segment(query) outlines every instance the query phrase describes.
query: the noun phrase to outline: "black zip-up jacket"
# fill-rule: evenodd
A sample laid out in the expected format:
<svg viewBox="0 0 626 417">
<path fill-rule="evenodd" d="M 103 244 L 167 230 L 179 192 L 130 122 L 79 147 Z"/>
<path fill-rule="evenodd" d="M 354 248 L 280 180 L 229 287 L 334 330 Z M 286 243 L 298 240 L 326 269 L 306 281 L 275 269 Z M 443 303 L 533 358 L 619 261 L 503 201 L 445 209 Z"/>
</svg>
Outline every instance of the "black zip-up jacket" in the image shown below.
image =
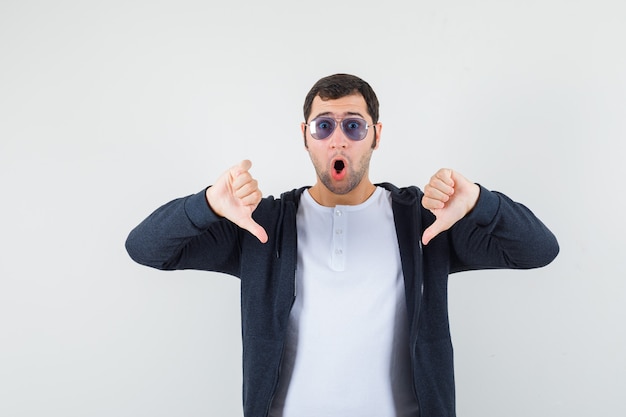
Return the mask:
<svg viewBox="0 0 626 417">
<path fill-rule="evenodd" d="M 289 314 L 296 295 L 295 277 L 297 259 L 296 212 L 304 187 L 282 194 L 280 199 L 264 197 L 252 215 L 255 221 L 264 227 L 269 237 L 267 244 L 262 244 L 253 235 L 214 213 L 207 204 L 204 191 L 171 202 L 156 210 L 130 233 L 126 243 L 127 251 L 136 262 L 163 270 L 194 269 L 223 272 L 240 278 L 243 358 L 243 404 L 245 417 L 266 417 L 277 385 Z M 455 417 L 455 397 L 452 344 L 449 329 L 447 298 L 448 274 L 466 270 L 501 268 L 529 269 L 548 265 L 560 251 L 556 238 L 530 210 L 500 193 L 489 191 L 481 186 L 480 196 L 473 210 L 446 232 L 442 233 L 422 248 L 421 234 L 434 220 L 434 216 L 421 205 L 422 191 L 415 187 L 401 188 L 386 183 L 378 184 L 391 192 L 393 212 L 405 284 L 414 390 L 420 406 L 420 417 Z"/>
</svg>

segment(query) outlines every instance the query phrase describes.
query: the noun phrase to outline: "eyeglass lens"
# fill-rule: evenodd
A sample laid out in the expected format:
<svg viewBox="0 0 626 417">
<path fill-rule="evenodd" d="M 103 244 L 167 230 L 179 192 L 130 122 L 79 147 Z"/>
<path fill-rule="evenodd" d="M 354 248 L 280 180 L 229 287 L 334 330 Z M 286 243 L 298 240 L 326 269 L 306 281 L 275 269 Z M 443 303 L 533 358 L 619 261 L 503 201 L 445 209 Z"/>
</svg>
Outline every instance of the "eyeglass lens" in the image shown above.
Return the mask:
<svg viewBox="0 0 626 417">
<path fill-rule="evenodd" d="M 356 141 L 362 140 L 367 136 L 368 126 L 366 121 L 360 118 L 347 118 L 340 121 L 341 128 L 345 135 L 350 139 Z M 319 117 L 311 121 L 310 126 L 311 136 L 315 139 L 322 140 L 327 138 L 333 133 L 337 126 L 337 122 L 334 118 Z"/>
</svg>

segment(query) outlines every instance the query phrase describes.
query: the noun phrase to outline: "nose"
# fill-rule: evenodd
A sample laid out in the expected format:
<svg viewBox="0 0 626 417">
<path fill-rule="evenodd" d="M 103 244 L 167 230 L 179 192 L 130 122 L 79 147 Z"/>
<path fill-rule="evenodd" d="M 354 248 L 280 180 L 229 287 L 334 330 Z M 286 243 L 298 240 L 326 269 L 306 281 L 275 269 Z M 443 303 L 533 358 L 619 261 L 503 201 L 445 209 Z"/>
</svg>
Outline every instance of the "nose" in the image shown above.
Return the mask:
<svg viewBox="0 0 626 417">
<path fill-rule="evenodd" d="M 339 125 L 332 133 L 329 139 L 330 139 L 329 144 L 331 148 L 346 148 L 349 140 L 345 135 L 343 131 Z"/>
</svg>

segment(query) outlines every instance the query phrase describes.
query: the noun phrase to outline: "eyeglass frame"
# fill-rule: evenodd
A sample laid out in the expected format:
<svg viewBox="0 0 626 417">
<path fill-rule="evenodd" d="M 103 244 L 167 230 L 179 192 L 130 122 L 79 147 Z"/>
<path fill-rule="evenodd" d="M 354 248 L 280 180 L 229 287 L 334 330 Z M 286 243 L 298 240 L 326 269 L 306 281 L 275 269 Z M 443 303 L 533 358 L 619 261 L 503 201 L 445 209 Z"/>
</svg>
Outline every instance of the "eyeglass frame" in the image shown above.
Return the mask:
<svg viewBox="0 0 626 417">
<path fill-rule="evenodd" d="M 336 118 L 324 115 L 319 115 L 312 119 L 310 123 L 304 123 L 304 126 L 309 127 L 309 131 L 312 138 L 316 140 L 323 140 L 327 139 L 332 136 L 336 129 L 338 124 L 340 126 L 341 130 L 347 138 L 353 141 L 358 142 L 364 140 L 367 136 L 369 132 L 369 128 L 373 126 L 376 135 L 376 127 L 377 123 L 369 124 L 363 117 L 355 116 L 351 116 L 338 119 Z M 317 134 L 311 131 L 311 123 L 321 118 L 331 120 L 335 123 L 329 135 L 323 138 L 317 138 L 313 135 Z M 360 139 L 354 139 L 349 136 L 344 127 L 344 121 L 348 121 L 351 120 L 355 120 L 364 122 L 365 126 L 365 135 Z"/>
</svg>

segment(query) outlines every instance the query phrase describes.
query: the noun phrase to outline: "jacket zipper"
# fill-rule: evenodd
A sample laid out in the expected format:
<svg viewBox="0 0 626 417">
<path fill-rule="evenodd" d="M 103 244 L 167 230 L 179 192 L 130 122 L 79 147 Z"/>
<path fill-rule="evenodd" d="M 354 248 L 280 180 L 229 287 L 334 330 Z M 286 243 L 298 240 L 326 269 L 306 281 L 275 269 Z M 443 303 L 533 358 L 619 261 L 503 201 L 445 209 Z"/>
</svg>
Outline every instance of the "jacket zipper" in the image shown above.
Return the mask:
<svg viewBox="0 0 626 417">
<path fill-rule="evenodd" d="M 417 340 L 419 325 L 419 318 L 424 289 L 424 284 L 423 277 L 424 279 L 423 268 L 423 248 L 421 238 L 420 238 L 418 243 L 419 249 L 419 268 L 417 268 L 416 272 L 419 271 L 420 279 L 421 277 L 420 284 L 419 294 L 420 300 L 420 308 L 416 309 L 414 313 L 415 339 L 415 347 L 417 344 Z M 417 360 L 415 351 L 413 343 L 411 343 L 412 377 L 412 382 L 414 394 L 415 395 L 418 406 L 419 415 L 422 415 L 421 401 L 420 400 L 415 380 L 416 377 L 415 372 L 415 367 Z"/>
<path fill-rule="evenodd" d="M 286 337 L 284 337 L 281 349 L 279 360 L 280 365 L 276 374 L 274 384 L 272 390 L 272 394 L 267 405 L 265 413 L 265 417 L 269 417 L 269 411 L 273 402 L 275 396 L 279 381 L 282 368 L 282 361 L 284 354 L 284 350 L 286 341 Z M 290 313 L 295 301 L 297 292 L 297 272 L 294 276 L 294 292 L 289 309 Z"/>
</svg>

